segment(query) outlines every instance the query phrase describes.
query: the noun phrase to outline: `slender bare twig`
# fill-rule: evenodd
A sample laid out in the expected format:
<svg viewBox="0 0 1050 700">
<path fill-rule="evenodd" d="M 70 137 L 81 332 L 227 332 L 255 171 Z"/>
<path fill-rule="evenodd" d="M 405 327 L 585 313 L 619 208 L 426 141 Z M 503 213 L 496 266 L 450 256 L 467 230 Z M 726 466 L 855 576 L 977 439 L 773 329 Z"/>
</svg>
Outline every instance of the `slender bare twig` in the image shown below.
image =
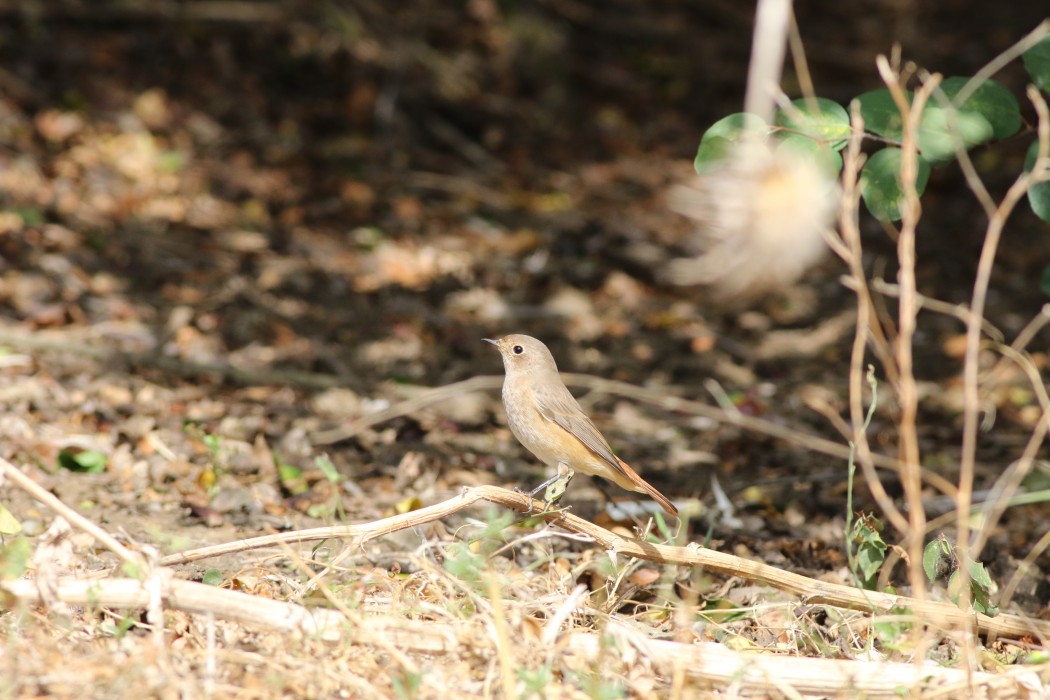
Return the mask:
<svg viewBox="0 0 1050 700">
<path fill-rule="evenodd" d="M 772 122 L 774 107 L 773 95 L 780 83 L 791 13 L 791 0 L 759 0 L 756 11 L 755 24 L 744 105 L 744 111 L 757 115 L 767 123 Z"/>
<path fill-rule="evenodd" d="M 141 572 L 145 572 L 145 560 L 139 554 L 128 549 L 111 535 L 93 522 L 68 506 L 4 459 L 0 458 L 0 477 L 5 477 L 31 496 L 64 518 L 75 527 L 89 534 L 100 544 L 113 552 L 126 563 Z"/>
<path fill-rule="evenodd" d="M 1037 44 L 1050 33 L 1050 18 L 1043 21 L 1023 38 L 997 56 L 991 61 L 976 72 L 956 95 L 953 100 L 956 106 L 962 105 L 978 88 L 1007 65 Z"/>
<path fill-rule="evenodd" d="M 982 527 L 974 533 L 971 549 L 974 554 L 979 554 L 1005 511 L 1010 505 L 1012 498 L 1028 475 L 1050 428 L 1050 397 L 1039 371 L 1028 355 L 1012 347 L 999 347 L 1000 351 L 1004 354 L 1004 360 L 1011 360 L 1024 371 L 1039 402 L 1042 414 L 1034 429 L 1022 454 L 1010 468 L 1003 471 L 991 490 L 994 496 L 986 499 L 981 519 Z M 999 368 L 998 362 L 993 371 Z"/>
<path fill-rule="evenodd" d="M 1048 530 L 1037 542 L 1019 565 L 1007 584 L 1003 587 L 999 602 L 1001 608 L 1006 609 L 1024 578 L 1032 573 L 1036 561 L 1050 546 L 1050 530 Z"/>
<path fill-rule="evenodd" d="M 598 545 L 615 553 L 660 563 L 699 567 L 727 576 L 737 576 L 796 594 L 812 605 L 826 605 L 878 613 L 907 609 L 926 623 L 954 628 L 974 629 L 1009 636 L 1035 635 L 1050 639 L 1050 623 L 1008 615 L 991 618 L 981 615 L 971 615 L 948 603 L 929 602 L 907 597 L 869 591 L 812 579 L 757 562 L 693 545 L 682 547 L 656 544 L 617 534 L 563 510 L 553 510 L 535 515 L 570 532 L 588 536 Z M 192 550 L 164 557 L 160 562 L 165 565 L 182 564 L 230 553 L 272 547 L 280 543 L 298 543 L 333 538 L 350 539 L 352 546 L 359 547 L 371 540 L 401 530 L 444 518 L 483 501 L 499 504 L 521 512 L 535 511 L 542 505 L 522 493 L 493 486 L 467 488 L 461 495 L 422 509 L 367 523 L 332 526 L 271 535 Z"/>
<path fill-rule="evenodd" d="M 965 588 L 972 557 L 968 514 L 973 492 L 978 429 L 979 399 L 979 359 L 981 327 L 993 265 L 1004 227 L 1015 206 L 1034 184 L 1047 177 L 1048 154 L 1050 150 L 1050 112 L 1045 101 L 1036 88 L 1029 86 L 1028 95 L 1038 114 L 1039 147 L 1036 161 L 1031 171 L 1020 175 L 1011 186 L 989 220 L 979 259 L 970 306 L 970 315 L 967 321 L 966 344 L 963 369 L 963 430 L 960 466 L 957 527 L 959 571 Z"/>
<path fill-rule="evenodd" d="M 862 250 L 858 217 L 860 196 L 859 177 L 863 161 L 860 148 L 864 132 L 863 121 L 858 102 L 853 102 L 851 118 L 853 128 L 844 160 L 839 226 L 848 251 L 846 262 L 857 293 L 857 324 L 851 350 L 849 378 L 849 407 L 855 456 L 871 492 L 884 515 L 901 534 L 907 531 L 907 521 L 887 492 L 876 470 L 876 456 L 872 452 L 865 430 L 864 381 L 865 350 L 878 323 L 873 319 L 873 306 L 863 265 Z M 885 346 L 876 341 L 873 346 L 888 374 L 894 365 L 892 355 Z"/>
<path fill-rule="evenodd" d="M 924 600 L 926 581 L 921 565 L 925 524 L 925 513 L 922 502 L 922 485 L 919 473 L 920 458 L 917 428 L 918 394 L 913 364 L 913 342 L 918 312 L 915 271 L 916 260 L 915 247 L 916 230 L 921 216 L 921 207 L 917 189 L 918 165 L 918 132 L 922 114 L 930 95 L 940 80 L 935 75 L 919 89 L 909 102 L 899 75 L 892 70 L 885 56 L 880 56 L 876 62 L 881 76 L 888 88 L 903 118 L 900 176 L 903 199 L 900 209 L 901 227 L 898 236 L 899 283 L 901 290 L 898 307 L 898 335 L 896 341 L 896 356 L 899 381 L 897 388 L 900 410 L 898 430 L 899 450 L 902 463 L 901 480 L 908 508 L 907 550 L 909 555 L 908 572 L 913 595 Z"/>
<path fill-rule="evenodd" d="M 965 304 L 954 304 L 924 295 L 916 292 L 916 303 L 920 309 L 924 309 L 934 312 L 953 317 L 965 324 L 969 317 L 969 312 Z M 892 297 L 900 297 L 900 286 L 888 282 L 881 278 L 874 278 L 870 284 L 870 288 L 877 293 Z M 1003 332 L 986 319 L 982 319 L 982 328 L 985 335 L 995 342 L 1003 342 L 1004 338 Z"/>
</svg>

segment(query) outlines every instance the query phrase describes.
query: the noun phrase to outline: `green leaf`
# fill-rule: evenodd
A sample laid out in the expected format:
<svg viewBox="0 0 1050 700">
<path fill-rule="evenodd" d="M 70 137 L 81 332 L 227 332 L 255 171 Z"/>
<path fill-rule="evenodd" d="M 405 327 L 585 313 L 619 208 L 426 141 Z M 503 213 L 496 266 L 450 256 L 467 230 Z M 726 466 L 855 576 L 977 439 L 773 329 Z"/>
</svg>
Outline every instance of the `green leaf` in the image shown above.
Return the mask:
<svg viewBox="0 0 1050 700">
<path fill-rule="evenodd" d="M 928 580 L 932 582 L 936 580 L 946 572 L 951 565 L 952 555 L 950 547 L 946 541 L 942 538 L 938 538 L 928 543 L 924 548 L 922 560 L 923 569 Z"/>
<path fill-rule="evenodd" d="M 879 570 L 885 561 L 885 545 L 880 547 L 870 543 L 865 543 L 858 547 L 856 560 L 858 569 L 858 575 L 865 584 L 865 588 L 870 588 L 874 583 Z"/>
<path fill-rule="evenodd" d="M 327 455 L 321 455 L 314 458 L 314 464 L 322 473 L 329 482 L 335 484 L 340 481 L 340 474 L 331 460 Z"/>
<path fill-rule="evenodd" d="M 480 589 L 482 582 L 482 573 L 486 562 L 483 557 L 471 551 L 469 545 L 462 543 L 453 543 L 446 551 L 443 566 L 450 574 L 464 582 Z"/>
<path fill-rule="evenodd" d="M 986 589 L 990 590 L 994 584 L 983 563 L 976 561 L 970 561 L 970 578 L 972 583 Z"/>
<path fill-rule="evenodd" d="M 889 147 L 875 153 L 868 159 L 861 173 L 861 191 L 867 208 L 878 220 L 895 221 L 901 218 L 900 210 L 904 197 L 900 179 L 902 152 L 899 148 Z M 918 171 L 915 183 L 917 194 L 921 195 L 929 179 L 930 165 L 920 156 L 918 162 Z"/>
<path fill-rule="evenodd" d="M 22 526 L 19 520 L 2 504 L 0 504 L 0 535 L 12 535 L 16 534 L 22 530 Z"/>
<path fill-rule="evenodd" d="M 877 519 L 871 516 L 858 513 L 858 517 L 851 529 L 850 540 L 857 545 L 856 555 L 852 558 L 851 565 L 863 588 L 873 590 L 875 586 L 878 572 L 885 560 L 885 553 L 888 547 L 882 538 L 880 532 L 882 525 Z"/>
<path fill-rule="evenodd" d="M 1029 652 L 1024 658 L 1023 663 L 1026 664 L 1044 664 L 1050 661 L 1050 652 L 1041 649 L 1037 649 Z"/>
<path fill-rule="evenodd" d="M 897 141 L 901 139 L 903 131 L 903 118 L 897 105 L 888 89 L 884 88 L 863 93 L 855 98 L 860 104 L 860 109 L 866 130 L 890 140 Z M 912 95 L 909 91 L 906 96 L 910 104 Z"/>
<path fill-rule="evenodd" d="M 107 456 L 103 452 L 96 450 L 86 450 L 70 447 L 61 451 L 58 456 L 59 466 L 70 471 L 80 473 L 101 473 L 106 469 Z"/>
<path fill-rule="evenodd" d="M 962 109 L 955 109 L 954 120 L 948 113 L 949 109 L 930 102 L 924 109 L 917 136 L 922 155 L 929 163 L 949 160 L 954 156 L 956 143 L 967 149 L 1000 134 L 1006 136 L 1016 132 L 1020 125 L 1019 107 L 1011 94 L 999 85 L 988 81 L 967 99 Z M 867 130 L 891 141 L 899 141 L 903 134 L 903 117 L 889 90 L 884 88 L 864 93 L 857 97 Z M 943 87 L 950 98 L 956 95 L 965 83 L 965 79 L 950 78 Z M 912 98 L 912 92 L 905 94 L 910 105 Z"/>
<path fill-rule="evenodd" d="M 975 145 L 986 142 L 992 138 L 994 131 L 989 121 L 979 113 L 966 111 L 959 111 L 934 105 L 927 105 L 923 112 L 917 135 L 918 146 L 922 155 L 927 161 L 935 163 L 948 161 L 955 157 L 957 144 L 967 151 Z"/>
<path fill-rule="evenodd" d="M 121 564 L 120 570 L 122 575 L 128 578 L 139 579 L 140 581 L 143 577 L 143 568 L 140 562 L 136 561 L 126 561 Z"/>
<path fill-rule="evenodd" d="M 1050 297 L 1050 264 L 1043 269 L 1040 281 L 1040 289 L 1046 296 Z"/>
<path fill-rule="evenodd" d="M 201 436 L 202 441 L 206 447 L 212 459 L 216 459 L 218 456 L 222 447 L 222 437 L 220 436 L 208 433 Z"/>
<path fill-rule="evenodd" d="M 391 680 L 394 693 L 398 700 L 411 700 L 418 697 L 420 689 L 422 685 L 423 675 L 421 672 L 411 672 L 406 670 L 392 676 Z"/>
<path fill-rule="evenodd" d="M 1022 123 L 1020 108 L 1017 99 L 1009 90 L 998 83 L 989 79 L 979 85 L 962 104 L 954 105 L 961 111 L 979 114 L 987 120 L 992 127 L 994 139 L 1008 138 L 1020 130 Z M 940 86 L 947 97 L 955 103 L 957 96 L 970 79 L 966 77 L 951 77 L 944 80 Z"/>
<path fill-rule="evenodd" d="M 201 582 L 207 585 L 216 586 L 221 585 L 224 579 L 222 572 L 216 568 L 209 568 L 204 573 L 202 577 Z"/>
<path fill-rule="evenodd" d="M 1035 214 L 1044 221 L 1050 223 L 1050 180 L 1045 180 L 1034 185 L 1029 189 L 1027 194 L 1030 206 Z M 1032 143 L 1027 152 L 1025 164 L 1025 171 L 1030 173 L 1034 166 L 1038 155 L 1038 141 Z M 1048 288 L 1043 286 L 1045 292 Z"/>
<path fill-rule="evenodd" d="M 1034 84 L 1045 92 L 1050 92 L 1050 36 L 1047 36 L 1023 54 L 1023 63 Z"/>
<path fill-rule="evenodd" d="M 173 150 L 167 150 L 158 154 L 157 161 L 158 169 L 170 173 L 176 173 L 180 171 L 184 168 L 186 160 L 185 156 L 180 152 Z"/>
<path fill-rule="evenodd" d="M 776 150 L 781 151 L 791 152 L 802 158 L 813 161 L 830 179 L 835 179 L 842 170 L 843 162 L 841 155 L 830 147 L 826 142 L 816 140 L 809 137 L 797 134 L 788 134 L 779 140 Z"/>
<path fill-rule="evenodd" d="M 32 553 L 30 542 L 25 536 L 18 536 L 4 544 L 0 544 L 0 580 L 10 580 L 20 578 L 27 570 Z"/>
<path fill-rule="evenodd" d="M 804 136 L 825 144 L 835 152 L 844 149 L 851 131 L 849 115 L 844 107 L 830 99 L 816 97 L 814 100 L 798 99 L 793 101 L 794 110 L 778 109 L 775 118 L 777 125 L 794 132 L 796 136 Z"/>
<path fill-rule="evenodd" d="M 277 468 L 277 472 L 280 485 L 289 495 L 296 496 L 302 495 L 308 491 L 310 487 L 302 469 L 294 465 L 285 462 L 277 453 L 273 453 L 274 462 Z"/>
<path fill-rule="evenodd" d="M 32 207 L 14 207 L 12 211 L 17 214 L 22 218 L 24 225 L 32 227 L 42 225 L 45 221 L 44 213 L 39 209 Z"/>
<path fill-rule="evenodd" d="M 729 155 L 735 143 L 746 137 L 764 137 L 768 130 L 768 126 L 761 118 L 749 113 L 736 113 L 719 120 L 707 130 L 701 140 L 694 163 L 694 168 L 698 174 L 706 173 L 718 167 Z"/>
</svg>

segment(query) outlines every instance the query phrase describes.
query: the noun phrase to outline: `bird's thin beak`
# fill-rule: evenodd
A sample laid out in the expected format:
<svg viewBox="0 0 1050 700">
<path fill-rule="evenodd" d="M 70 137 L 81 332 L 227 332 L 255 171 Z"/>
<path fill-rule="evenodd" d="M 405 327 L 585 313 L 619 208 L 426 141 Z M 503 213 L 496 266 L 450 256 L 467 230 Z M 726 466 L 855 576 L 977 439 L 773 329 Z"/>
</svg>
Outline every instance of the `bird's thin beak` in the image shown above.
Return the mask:
<svg viewBox="0 0 1050 700">
<path fill-rule="evenodd" d="M 498 346 L 500 341 L 492 339 L 488 338 L 483 338 L 482 340 L 493 345 Z"/>
</svg>

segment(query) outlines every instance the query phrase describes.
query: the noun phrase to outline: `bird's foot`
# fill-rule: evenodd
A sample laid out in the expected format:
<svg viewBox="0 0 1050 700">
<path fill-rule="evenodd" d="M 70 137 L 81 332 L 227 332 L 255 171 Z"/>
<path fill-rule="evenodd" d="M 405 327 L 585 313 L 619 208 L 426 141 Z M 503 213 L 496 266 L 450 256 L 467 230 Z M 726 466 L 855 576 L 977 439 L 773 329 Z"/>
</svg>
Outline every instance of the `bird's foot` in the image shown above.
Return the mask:
<svg viewBox="0 0 1050 700">
<path fill-rule="evenodd" d="M 574 474 L 571 470 L 559 469 L 559 473 L 543 482 L 528 492 L 516 489 L 534 500 L 539 492 L 544 491 L 543 501 L 544 507 L 542 511 L 534 511 L 531 505 L 524 515 L 531 515 L 537 513 L 541 514 L 549 512 L 554 504 L 563 496 Z"/>
<path fill-rule="evenodd" d="M 574 475 L 571 470 L 563 474 L 560 474 L 548 485 L 544 494 L 544 502 L 549 507 L 556 503 L 565 494 L 568 485 Z"/>
</svg>

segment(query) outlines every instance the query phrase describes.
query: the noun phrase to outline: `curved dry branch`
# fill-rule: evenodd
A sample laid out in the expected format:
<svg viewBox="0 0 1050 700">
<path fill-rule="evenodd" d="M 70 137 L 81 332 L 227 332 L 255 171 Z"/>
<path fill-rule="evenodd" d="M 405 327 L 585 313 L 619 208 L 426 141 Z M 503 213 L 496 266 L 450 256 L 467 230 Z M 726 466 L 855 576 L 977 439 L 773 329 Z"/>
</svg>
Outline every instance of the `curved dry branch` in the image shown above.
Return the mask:
<svg viewBox="0 0 1050 700">
<path fill-rule="evenodd" d="M 658 563 L 703 568 L 723 575 L 743 578 L 795 594 L 807 605 L 824 605 L 878 614 L 909 613 L 923 623 L 950 629 L 965 629 L 1012 638 L 1031 637 L 1050 640 L 1050 623 L 1007 614 L 994 617 L 967 613 L 951 604 L 863 590 L 813 579 L 758 562 L 704 548 L 694 543 L 684 547 L 657 544 L 619 535 L 563 510 L 553 510 L 535 515 L 570 532 L 591 537 L 597 544 L 612 552 Z M 359 546 L 373 539 L 443 518 L 483 501 L 505 506 L 523 513 L 538 510 L 543 505 L 526 494 L 493 486 L 480 486 L 467 489 L 459 496 L 422 509 L 363 524 L 326 527 L 272 535 L 196 549 L 164 557 L 160 563 L 164 565 L 183 564 L 211 557 L 270 546 L 334 538 L 351 539 L 351 546 Z"/>
</svg>

